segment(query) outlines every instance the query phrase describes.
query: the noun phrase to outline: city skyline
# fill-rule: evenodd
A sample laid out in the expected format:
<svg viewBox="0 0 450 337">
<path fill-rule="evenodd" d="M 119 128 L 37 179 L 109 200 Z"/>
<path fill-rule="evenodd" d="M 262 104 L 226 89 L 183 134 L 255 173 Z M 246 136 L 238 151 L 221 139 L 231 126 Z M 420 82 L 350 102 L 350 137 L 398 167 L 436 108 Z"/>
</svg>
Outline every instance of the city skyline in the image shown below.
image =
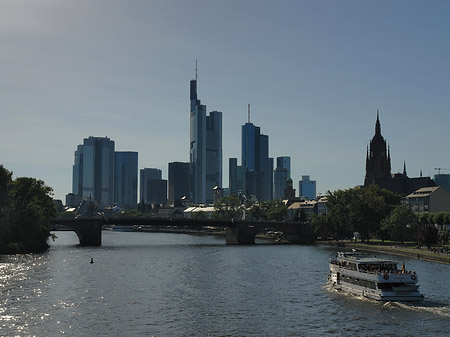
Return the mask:
<svg viewBox="0 0 450 337">
<path fill-rule="evenodd" d="M 223 112 L 223 186 L 228 186 L 228 159 L 240 155 L 240 128 L 247 118 L 247 104 L 252 104 L 252 121 L 270 137 L 269 157 L 291 156 L 291 175 L 295 186 L 304 174 L 317 180 L 317 193 L 360 185 L 364 183 L 366 148 L 372 136 L 378 108 L 385 138 L 390 146 L 392 173 L 401 172 L 405 160 L 409 176 L 434 176 L 436 167 L 449 174 L 448 144 L 450 69 L 448 62 L 450 49 L 450 5 L 447 1 L 349 2 L 324 1 L 320 2 L 285 1 L 283 6 L 264 1 L 226 2 L 195 1 L 196 7 L 181 1 L 157 3 L 127 3 L 122 1 L 74 2 L 29 2 L 26 7 L 15 1 L 3 1 L 0 5 L 0 41 L 2 45 L 0 87 L 0 163 L 17 176 L 29 176 L 41 179 L 54 189 L 55 198 L 62 200 L 71 190 L 74 147 L 86 136 L 108 137 L 116 142 L 116 151 L 134 151 L 139 153 L 139 167 L 159 167 L 165 180 L 168 176 L 168 162 L 189 162 L 189 82 L 195 76 L 195 60 L 199 59 L 198 90 L 209 111 Z"/>
</svg>

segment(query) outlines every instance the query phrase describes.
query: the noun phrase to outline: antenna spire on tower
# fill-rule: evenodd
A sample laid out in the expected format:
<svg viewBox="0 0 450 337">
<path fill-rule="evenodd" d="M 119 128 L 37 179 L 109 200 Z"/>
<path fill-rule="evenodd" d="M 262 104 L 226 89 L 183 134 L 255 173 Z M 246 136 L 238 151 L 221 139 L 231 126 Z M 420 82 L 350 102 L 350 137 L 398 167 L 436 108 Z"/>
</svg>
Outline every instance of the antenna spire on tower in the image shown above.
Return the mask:
<svg viewBox="0 0 450 337">
<path fill-rule="evenodd" d="M 198 74 L 198 61 L 196 58 L 196 62 L 195 75 L 195 79 L 197 82 Z"/>
<path fill-rule="evenodd" d="M 250 104 L 248 104 L 248 123 L 250 123 Z"/>
</svg>

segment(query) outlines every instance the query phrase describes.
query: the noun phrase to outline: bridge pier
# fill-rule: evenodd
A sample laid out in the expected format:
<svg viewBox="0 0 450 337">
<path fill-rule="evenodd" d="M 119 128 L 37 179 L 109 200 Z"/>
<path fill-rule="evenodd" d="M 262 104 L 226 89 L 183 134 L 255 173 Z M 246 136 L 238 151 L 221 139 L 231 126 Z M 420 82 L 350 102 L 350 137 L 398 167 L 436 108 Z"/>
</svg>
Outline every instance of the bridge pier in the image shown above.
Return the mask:
<svg viewBox="0 0 450 337">
<path fill-rule="evenodd" d="M 80 241 L 80 246 L 101 246 L 102 236 L 102 223 L 98 221 L 92 221 L 86 220 L 81 222 L 74 226 L 71 226 L 77 235 Z"/>
<path fill-rule="evenodd" d="M 236 227 L 226 227 L 226 245 L 246 245 L 255 244 L 255 237 L 257 233 L 257 229 L 253 227 L 249 227 L 248 225 L 241 223 L 236 223 Z"/>
</svg>

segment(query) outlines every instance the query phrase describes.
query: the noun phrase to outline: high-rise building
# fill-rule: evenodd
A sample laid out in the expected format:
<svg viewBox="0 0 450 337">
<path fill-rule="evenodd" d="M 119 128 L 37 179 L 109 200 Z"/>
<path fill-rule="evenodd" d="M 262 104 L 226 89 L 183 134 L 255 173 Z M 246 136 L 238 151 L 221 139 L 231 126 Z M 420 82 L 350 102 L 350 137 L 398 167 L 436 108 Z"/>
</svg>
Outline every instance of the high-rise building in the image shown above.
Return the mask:
<svg viewBox="0 0 450 337">
<path fill-rule="evenodd" d="M 246 184 L 247 169 L 246 167 L 237 165 L 237 158 L 229 158 L 229 191 L 231 196 L 235 196 L 244 195 L 247 193 L 247 182 Z"/>
<path fill-rule="evenodd" d="M 206 114 L 206 106 L 201 104 L 197 96 L 197 74 L 196 79 L 190 81 L 190 152 L 191 174 L 191 188 L 190 199 L 196 203 L 212 202 L 212 198 L 213 188 L 217 186 L 222 187 L 222 113 L 217 111 L 212 111 L 208 117 Z"/>
<path fill-rule="evenodd" d="M 305 197 L 310 200 L 315 200 L 316 196 L 316 181 L 314 180 L 310 180 L 310 176 L 308 175 L 302 175 L 302 179 L 299 183 L 299 197 L 301 198 L 305 198 Z"/>
<path fill-rule="evenodd" d="M 130 207 L 137 207 L 137 195 L 138 173 L 138 152 L 115 152 L 115 171 L 114 178 L 115 202 L 121 206 Z"/>
<path fill-rule="evenodd" d="M 277 168 L 283 168 L 287 169 L 290 178 L 291 176 L 291 160 L 290 156 L 280 156 L 282 157 L 277 157 Z"/>
<path fill-rule="evenodd" d="M 145 168 L 140 170 L 140 202 L 146 204 L 167 204 L 167 180 L 162 180 L 162 172 L 160 169 L 152 168 Z"/>
<path fill-rule="evenodd" d="M 218 111 L 212 111 L 206 118 L 206 203 L 213 203 L 213 192 L 216 187 L 222 188 L 222 113 Z"/>
<path fill-rule="evenodd" d="M 107 137 L 91 137 L 83 139 L 83 144 L 78 146 L 75 152 L 75 158 L 73 168 L 73 180 L 72 193 L 84 199 L 91 198 L 100 206 L 105 206 L 113 204 L 114 200 L 114 167 L 115 163 L 114 156 L 114 151 L 115 143 Z"/>
<path fill-rule="evenodd" d="M 284 191 L 286 188 L 287 179 L 290 178 L 290 170 L 291 166 L 290 161 L 290 157 L 288 156 L 276 157 L 277 162 L 277 166 L 274 172 L 274 199 L 282 199 L 284 196 Z"/>
<path fill-rule="evenodd" d="M 274 172 L 274 199 L 280 199 L 284 198 L 284 190 L 286 189 L 287 179 L 291 177 L 289 177 L 289 172 L 286 168 L 282 167 L 277 167 Z"/>
<path fill-rule="evenodd" d="M 237 158 L 229 158 L 229 185 L 230 195 L 234 196 L 238 196 L 237 189 L 237 182 L 236 184 L 237 176 L 237 166 L 238 168 L 237 162 Z"/>
<path fill-rule="evenodd" d="M 169 204 L 173 204 L 176 199 L 181 199 L 184 197 L 189 197 L 189 193 L 190 183 L 189 184 L 190 163 L 178 162 L 173 162 L 168 165 L 169 172 L 168 176 L 169 192 Z"/>
<path fill-rule="evenodd" d="M 269 158 L 269 137 L 260 133 L 260 128 L 250 122 L 250 106 L 249 108 L 249 121 L 242 126 L 241 151 L 242 158 L 241 162 L 243 167 L 247 168 L 247 192 L 246 190 L 247 197 L 255 196 L 259 200 L 271 200 L 273 197 L 273 158 Z"/>
</svg>

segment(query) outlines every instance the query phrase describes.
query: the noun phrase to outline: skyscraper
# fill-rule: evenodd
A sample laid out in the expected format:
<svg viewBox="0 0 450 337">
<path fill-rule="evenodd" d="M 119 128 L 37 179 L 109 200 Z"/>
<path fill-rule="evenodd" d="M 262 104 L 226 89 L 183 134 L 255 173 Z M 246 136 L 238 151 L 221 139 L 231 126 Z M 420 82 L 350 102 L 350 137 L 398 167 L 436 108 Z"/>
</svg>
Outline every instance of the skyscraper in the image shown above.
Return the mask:
<svg viewBox="0 0 450 337">
<path fill-rule="evenodd" d="M 305 197 L 310 200 L 315 200 L 316 196 L 316 181 L 312 180 L 310 180 L 310 176 L 308 175 L 303 175 L 301 181 L 299 181 L 299 196 L 300 198 Z"/>
<path fill-rule="evenodd" d="M 229 158 L 229 188 L 231 196 L 238 196 L 246 193 L 247 188 L 246 179 L 247 171 L 246 167 L 237 165 L 237 158 Z"/>
<path fill-rule="evenodd" d="M 286 188 L 287 179 L 290 178 L 290 156 L 282 156 L 277 158 L 277 166 L 274 172 L 274 199 L 280 199 L 284 198 L 284 191 Z"/>
<path fill-rule="evenodd" d="M 277 157 L 277 168 L 285 168 L 288 172 L 290 178 L 291 176 L 291 160 L 290 156 L 279 156 L 281 157 Z"/>
<path fill-rule="evenodd" d="M 115 202 L 121 206 L 130 207 L 137 207 L 137 193 L 138 171 L 138 152 L 115 152 L 115 171 L 114 178 Z"/>
<path fill-rule="evenodd" d="M 287 180 L 289 177 L 289 172 L 286 168 L 282 167 L 277 167 L 274 172 L 274 199 L 280 199 L 284 198 L 284 191 L 286 188 Z"/>
<path fill-rule="evenodd" d="M 190 188 L 189 180 L 190 164 L 182 162 L 173 162 L 168 164 L 169 171 L 168 178 L 169 190 L 168 194 L 169 198 L 169 204 L 173 204 L 176 199 L 180 199 L 184 197 L 189 197 L 189 186 Z"/>
<path fill-rule="evenodd" d="M 250 122 L 250 107 L 249 105 L 248 122 L 242 126 L 241 150 L 242 166 L 247 169 L 247 192 L 246 190 L 247 197 L 256 196 L 258 200 L 271 200 L 273 197 L 273 158 L 269 158 L 269 137 L 260 133 L 260 128 Z"/>
<path fill-rule="evenodd" d="M 114 200 L 114 151 L 115 143 L 107 137 L 94 137 L 84 138 L 83 145 L 78 146 L 75 152 L 75 158 L 73 168 L 73 183 L 72 190 L 74 195 L 81 196 L 81 198 L 91 198 L 101 206 L 105 206 L 113 204 Z"/>
<path fill-rule="evenodd" d="M 216 187 L 222 187 L 222 113 L 218 111 L 212 111 L 206 118 L 206 203 L 213 203 L 213 189 Z"/>
<path fill-rule="evenodd" d="M 140 202 L 146 204 L 167 204 L 167 180 L 162 180 L 162 172 L 160 169 L 152 168 L 145 168 L 140 170 Z"/>
<path fill-rule="evenodd" d="M 190 198 L 193 202 L 198 203 L 212 202 L 212 189 L 216 186 L 222 187 L 222 113 L 217 111 L 212 111 L 208 117 L 206 114 L 206 106 L 201 104 L 197 96 L 197 73 L 196 79 L 190 81 L 190 152 L 191 174 L 191 192 Z"/>
</svg>

